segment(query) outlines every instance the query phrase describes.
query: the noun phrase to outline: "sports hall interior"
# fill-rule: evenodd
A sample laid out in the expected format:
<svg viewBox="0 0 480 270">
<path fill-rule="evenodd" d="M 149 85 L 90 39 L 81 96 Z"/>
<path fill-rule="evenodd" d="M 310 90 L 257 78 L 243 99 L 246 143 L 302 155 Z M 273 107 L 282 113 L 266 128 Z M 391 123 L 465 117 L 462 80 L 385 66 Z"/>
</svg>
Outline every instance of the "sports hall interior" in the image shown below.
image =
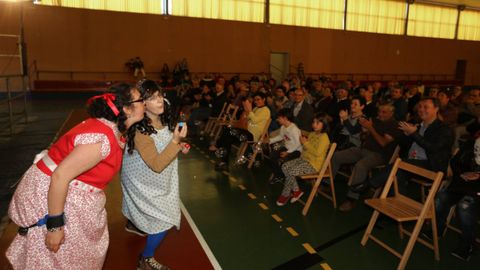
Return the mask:
<svg viewBox="0 0 480 270">
<path fill-rule="evenodd" d="M 110 86 L 120 82 L 135 84 L 142 76 L 127 67 L 126 62 L 135 57 L 141 58 L 146 78 L 157 81 L 169 95 L 182 104 L 182 96 L 190 87 L 171 79 L 178 70 L 184 71 L 188 64 L 188 81 L 223 78 L 229 85 L 234 79 L 247 83 L 273 79 L 272 90 L 284 81 L 303 83 L 309 81 L 327 83 L 333 90 L 346 83 L 362 85 L 398 83 L 406 87 L 471 90 L 480 87 L 480 1 L 470 0 L 140 0 L 50 0 L 27 1 L 2 0 L 0 4 L 0 155 L 2 166 L 0 173 L 0 269 L 12 269 L 4 255 L 18 228 L 7 216 L 8 205 L 20 178 L 32 163 L 35 154 L 46 148 L 70 128 L 87 118 L 85 103 L 90 96 L 107 91 Z M 215 170 L 216 153 L 208 150 L 217 133 L 208 131 L 185 139 L 192 147 L 187 155 L 179 155 L 180 196 L 182 201 L 182 223 L 179 231 L 172 229 L 155 255 L 172 269 L 401 269 L 479 269 L 480 253 L 476 248 L 467 262 L 450 255 L 460 236 L 454 229 L 447 229 L 440 239 L 438 257 L 431 249 L 416 241 L 404 265 L 400 264 L 403 251 L 409 248 L 409 236 L 401 230 L 412 232 L 419 221 L 430 215 L 434 205 L 427 186 L 409 183 L 409 190 L 421 206 L 427 205 L 426 210 L 400 227 L 387 213 L 372 228 L 377 238 L 362 242 L 375 209 L 363 201 L 372 198 L 374 192 L 367 192 L 352 211 L 344 212 L 317 191 L 325 188 L 330 195 L 329 182 L 314 188 L 319 176 L 298 181 L 305 193 L 303 201 L 280 206 L 276 202 L 283 185 L 270 182 L 272 173 L 265 148 L 257 154 L 255 162 L 239 162 L 234 148 L 228 170 Z M 110 245 L 103 269 L 135 269 L 136 257 L 146 239 L 124 231 L 125 219 L 121 212 L 122 195 L 119 177 L 115 177 L 106 190 Z M 351 168 L 347 166 L 334 179 L 337 204 L 346 199 Z M 211 118 L 196 128 L 204 130 L 212 127 L 220 133 L 222 119 Z M 379 238 L 398 252 L 394 255 L 374 240 Z M 311 190 L 313 197 L 307 213 L 302 213 Z M 426 188 L 426 202 L 419 197 L 421 188 Z M 452 228 L 458 228 L 454 216 L 450 222 Z M 477 224 L 477 247 L 480 242 L 480 232 Z"/>
</svg>

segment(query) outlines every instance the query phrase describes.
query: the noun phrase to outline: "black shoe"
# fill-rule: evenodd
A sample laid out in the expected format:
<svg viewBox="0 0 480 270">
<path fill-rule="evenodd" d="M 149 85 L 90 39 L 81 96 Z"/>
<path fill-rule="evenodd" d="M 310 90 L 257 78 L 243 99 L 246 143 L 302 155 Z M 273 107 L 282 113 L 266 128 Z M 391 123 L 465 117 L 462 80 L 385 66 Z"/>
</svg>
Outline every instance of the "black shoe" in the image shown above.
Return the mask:
<svg viewBox="0 0 480 270">
<path fill-rule="evenodd" d="M 342 203 L 339 207 L 339 211 L 344 212 L 350 212 L 355 206 L 355 201 L 350 199 L 348 199 Z"/>
<path fill-rule="evenodd" d="M 128 232 L 136 234 L 140 236 L 144 237 L 148 234 L 139 229 L 129 220 L 127 220 L 127 222 L 125 226 L 125 230 Z"/>
<path fill-rule="evenodd" d="M 353 185 L 350 187 L 351 191 L 355 192 L 356 193 L 362 193 L 367 190 L 368 186 L 369 188 L 368 184 L 364 183 L 361 183 L 357 185 Z"/>
<path fill-rule="evenodd" d="M 470 260 L 472 252 L 473 251 L 472 246 L 467 247 L 461 246 L 460 246 L 455 249 L 455 250 L 451 252 L 451 255 L 460 259 L 467 262 Z"/>
<path fill-rule="evenodd" d="M 227 171 L 229 170 L 228 165 L 226 162 L 220 162 L 215 165 L 215 170 L 218 171 Z"/>
<path fill-rule="evenodd" d="M 161 264 L 157 261 L 156 261 L 154 257 L 144 257 L 141 255 L 139 255 L 139 258 L 137 262 L 137 270 L 171 270 L 168 267 L 162 264 Z"/>
</svg>

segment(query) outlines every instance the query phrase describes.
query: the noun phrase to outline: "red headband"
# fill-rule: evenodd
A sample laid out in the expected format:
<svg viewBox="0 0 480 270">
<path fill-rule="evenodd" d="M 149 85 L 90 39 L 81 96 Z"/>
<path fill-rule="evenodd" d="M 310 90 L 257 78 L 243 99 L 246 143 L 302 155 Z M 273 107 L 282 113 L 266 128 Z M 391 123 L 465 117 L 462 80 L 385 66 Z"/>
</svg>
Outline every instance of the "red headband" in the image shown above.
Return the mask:
<svg viewBox="0 0 480 270">
<path fill-rule="evenodd" d="M 99 98 L 103 98 L 106 102 L 110 109 L 111 109 L 115 116 L 118 116 L 120 112 L 119 111 L 113 102 L 114 100 L 115 102 L 116 97 L 114 94 L 110 93 L 105 93 L 105 94 L 94 96 L 89 99 L 88 98 L 87 104 L 90 105 L 93 101 L 94 100 Z"/>
</svg>

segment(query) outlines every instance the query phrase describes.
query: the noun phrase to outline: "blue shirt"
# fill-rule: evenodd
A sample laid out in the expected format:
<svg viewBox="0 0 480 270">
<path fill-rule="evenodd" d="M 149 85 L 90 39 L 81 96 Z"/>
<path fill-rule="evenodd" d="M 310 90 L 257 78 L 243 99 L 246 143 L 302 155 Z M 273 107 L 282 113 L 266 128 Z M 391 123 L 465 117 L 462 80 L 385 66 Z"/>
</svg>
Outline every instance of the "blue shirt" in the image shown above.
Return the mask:
<svg viewBox="0 0 480 270">
<path fill-rule="evenodd" d="M 424 160 L 428 160 L 427 155 L 424 149 L 415 142 L 414 142 L 410 148 L 408 153 L 408 157 L 409 159 Z M 424 136 L 425 131 L 427 128 L 422 122 L 420 125 L 419 134 L 422 136 Z"/>
</svg>

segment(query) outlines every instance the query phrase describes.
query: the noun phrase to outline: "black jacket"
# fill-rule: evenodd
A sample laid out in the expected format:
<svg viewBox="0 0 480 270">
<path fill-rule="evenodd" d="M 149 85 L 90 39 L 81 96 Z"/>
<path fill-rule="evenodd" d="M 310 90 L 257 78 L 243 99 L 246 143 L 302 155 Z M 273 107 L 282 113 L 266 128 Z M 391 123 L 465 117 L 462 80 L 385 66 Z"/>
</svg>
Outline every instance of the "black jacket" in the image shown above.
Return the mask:
<svg viewBox="0 0 480 270">
<path fill-rule="evenodd" d="M 447 124 L 437 118 L 436 120 L 429 125 L 425 131 L 424 136 L 420 135 L 418 130 L 406 138 L 406 147 L 402 149 L 402 155 L 404 158 L 408 158 L 408 152 L 414 141 L 425 150 L 428 160 L 430 166 L 429 170 L 446 172 L 451 157 L 453 141 L 454 141 L 454 134 L 452 129 Z"/>
<path fill-rule="evenodd" d="M 301 108 L 296 117 L 294 117 L 294 122 L 297 126 L 299 129 L 307 131 L 312 131 L 312 124 L 314 116 L 314 111 L 312 106 L 305 101 L 304 101 Z M 292 110 L 293 112 L 293 107 Z"/>
<path fill-rule="evenodd" d="M 480 191 L 480 180 L 470 181 L 466 181 L 461 178 L 461 174 L 467 172 L 480 172 L 480 165 L 476 163 L 475 158 L 475 153 L 474 149 L 475 143 L 475 138 L 472 137 L 466 142 L 462 145 L 459 152 L 452 158 L 451 162 L 451 166 L 453 174 L 453 178 L 448 190 L 455 193 L 466 195 L 479 196 L 477 195 Z"/>
<path fill-rule="evenodd" d="M 224 90 L 224 92 L 218 96 L 215 96 L 212 103 L 212 107 L 211 116 L 214 117 L 218 117 L 223 107 L 225 102 L 227 102 L 227 94 Z"/>
</svg>

